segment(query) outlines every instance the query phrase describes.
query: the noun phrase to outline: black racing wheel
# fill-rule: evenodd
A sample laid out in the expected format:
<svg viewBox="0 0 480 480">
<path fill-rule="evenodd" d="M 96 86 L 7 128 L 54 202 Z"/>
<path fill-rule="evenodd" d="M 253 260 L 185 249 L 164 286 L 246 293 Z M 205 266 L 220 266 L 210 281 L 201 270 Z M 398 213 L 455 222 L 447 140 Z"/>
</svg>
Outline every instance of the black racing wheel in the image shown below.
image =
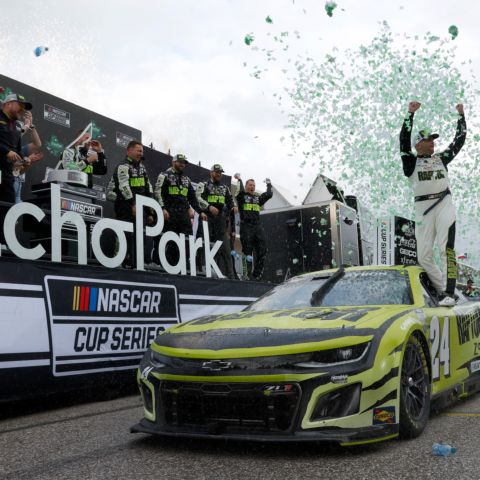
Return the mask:
<svg viewBox="0 0 480 480">
<path fill-rule="evenodd" d="M 427 423 L 430 411 L 430 398 L 431 390 L 427 360 L 426 356 L 421 343 L 414 334 L 407 341 L 404 352 L 401 371 L 400 388 L 400 436 L 403 438 L 414 438 L 420 435 L 424 429 Z"/>
</svg>

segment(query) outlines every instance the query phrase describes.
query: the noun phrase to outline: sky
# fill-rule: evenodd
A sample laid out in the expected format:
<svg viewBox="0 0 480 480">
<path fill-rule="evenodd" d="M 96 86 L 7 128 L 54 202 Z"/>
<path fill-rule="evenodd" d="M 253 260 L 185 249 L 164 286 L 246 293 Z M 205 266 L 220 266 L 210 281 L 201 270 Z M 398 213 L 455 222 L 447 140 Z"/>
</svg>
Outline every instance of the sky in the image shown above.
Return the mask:
<svg viewBox="0 0 480 480">
<path fill-rule="evenodd" d="M 2 34 L 0 38 L 0 73 L 142 130 L 144 144 L 153 143 L 157 150 L 185 153 L 191 161 L 208 167 L 219 162 L 230 175 L 240 171 L 243 178 L 255 178 L 260 188 L 265 177 L 293 192 L 300 204 L 317 173 L 324 173 L 338 181 L 336 170 L 320 171 L 314 161 L 300 168 L 302 161 L 281 138 L 286 136 L 288 102 L 280 108 L 271 93 L 283 91 L 289 81 L 279 68 L 251 49 L 266 44 L 268 32 L 288 31 L 291 39 L 297 30 L 300 38 L 289 41 L 291 55 L 308 52 L 313 58 L 323 58 L 335 48 L 337 53 L 369 43 L 378 32 L 382 21 L 387 21 L 392 32 L 423 36 L 427 31 L 442 37 L 447 36 L 449 26 L 457 25 L 459 33 L 455 41 L 459 67 L 463 75 L 480 74 L 480 52 L 477 20 L 480 16 L 480 2 L 463 0 L 391 0 L 382 2 L 366 0 L 339 0 L 331 18 L 326 14 L 324 0 L 168 0 L 128 2 L 124 0 L 83 1 L 55 0 L 5 2 L 2 11 Z M 49 46 L 49 51 L 37 59 L 33 54 L 34 47 Z M 251 33 L 256 39 L 249 47 L 244 43 L 244 36 Z M 346 193 L 355 194 L 355 185 L 350 183 L 344 186 Z M 257 63 L 262 71 L 259 79 L 252 75 Z M 468 72 L 460 63 L 471 59 Z M 267 15 L 272 19 L 272 25 L 265 21 Z"/>
</svg>

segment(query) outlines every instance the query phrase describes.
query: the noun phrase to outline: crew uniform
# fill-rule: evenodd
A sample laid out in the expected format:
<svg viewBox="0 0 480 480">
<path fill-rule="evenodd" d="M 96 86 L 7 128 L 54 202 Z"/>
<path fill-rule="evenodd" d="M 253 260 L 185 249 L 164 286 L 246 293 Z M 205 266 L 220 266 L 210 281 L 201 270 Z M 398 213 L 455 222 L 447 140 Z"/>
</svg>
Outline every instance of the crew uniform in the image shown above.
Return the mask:
<svg viewBox="0 0 480 480">
<path fill-rule="evenodd" d="M 208 219 L 209 237 L 211 242 L 221 241 L 222 245 L 216 256 L 219 261 L 217 262 L 222 273 L 229 278 L 234 278 L 230 249 L 228 248 L 229 240 L 225 238 L 227 229 L 227 221 L 231 211 L 234 207 L 233 199 L 228 186 L 220 182 L 215 182 L 211 178 L 205 182 L 201 182 L 197 185 L 196 194 L 199 206 L 207 215 Z M 215 207 L 219 213 L 215 216 L 208 211 L 210 206 Z M 217 164 L 212 167 L 212 171 L 221 171 L 223 174 L 223 168 Z"/>
<path fill-rule="evenodd" d="M 105 153 L 102 150 L 101 152 L 91 151 L 86 147 L 80 147 L 72 147 L 65 149 L 62 155 L 62 160 L 65 169 L 66 160 L 68 157 L 68 161 L 74 162 L 80 170 L 88 174 L 88 187 L 92 189 L 93 183 L 93 175 L 105 175 L 107 172 L 107 165 Z M 97 153 L 98 157 L 98 162 L 87 163 L 87 157 L 93 153 Z"/>
<path fill-rule="evenodd" d="M 163 210 L 167 210 L 169 214 L 169 219 L 165 224 L 164 231 L 170 231 L 187 236 L 193 235 L 192 223 L 190 218 L 189 211 L 190 205 L 196 212 L 201 213 L 197 200 L 193 186 L 189 177 L 181 172 L 171 167 L 164 172 L 159 174 L 155 185 L 154 196 Z M 166 252 L 166 256 L 170 264 L 174 265 L 177 261 L 177 257 L 172 251 L 170 241 Z M 156 262 L 159 259 L 155 258 Z"/>
<path fill-rule="evenodd" d="M 136 204 L 135 195 L 140 195 L 148 197 L 153 197 L 153 189 L 148 177 L 147 170 L 143 162 L 136 162 L 127 156 L 124 161 L 117 166 L 108 186 L 107 193 L 107 199 L 114 202 L 114 208 L 117 219 L 130 222 L 134 222 L 134 216 L 131 208 Z M 133 262 L 134 254 L 133 235 L 127 232 L 128 250 L 126 264 Z M 145 216 L 145 212 L 137 212 L 137 215 L 141 213 Z"/>
<path fill-rule="evenodd" d="M 425 270 L 435 288 L 440 294 L 444 291 L 450 296 L 454 295 L 456 280 L 456 260 L 454 248 L 455 238 L 455 210 L 450 192 L 447 166 L 459 152 L 466 140 L 466 124 L 464 114 L 459 118 L 454 139 L 445 151 L 428 156 L 415 156 L 411 150 L 411 134 L 414 113 L 409 112 L 403 123 L 400 135 L 400 147 L 404 173 L 409 179 L 415 195 L 415 204 L 416 220 L 415 233 L 417 241 L 418 261 Z M 447 265 L 447 274 L 446 287 L 441 271 L 436 264 L 433 257 L 433 246 L 435 239 L 439 249 L 442 265 Z M 438 134 L 432 134 L 425 130 L 421 130 L 417 135 L 417 140 L 438 138 Z"/>
<path fill-rule="evenodd" d="M 240 237 L 243 253 L 246 257 L 247 261 L 247 270 L 250 274 L 251 266 L 251 261 L 253 254 L 255 259 L 253 272 L 251 272 L 251 277 L 255 280 L 259 280 L 263 272 L 264 264 L 267 251 L 265 234 L 262 226 L 260 222 L 260 207 L 264 205 L 273 195 L 271 183 L 267 183 L 267 191 L 261 194 L 254 193 L 250 194 L 245 191 L 243 182 L 239 179 L 239 187 L 236 196 L 240 217 Z"/>
</svg>

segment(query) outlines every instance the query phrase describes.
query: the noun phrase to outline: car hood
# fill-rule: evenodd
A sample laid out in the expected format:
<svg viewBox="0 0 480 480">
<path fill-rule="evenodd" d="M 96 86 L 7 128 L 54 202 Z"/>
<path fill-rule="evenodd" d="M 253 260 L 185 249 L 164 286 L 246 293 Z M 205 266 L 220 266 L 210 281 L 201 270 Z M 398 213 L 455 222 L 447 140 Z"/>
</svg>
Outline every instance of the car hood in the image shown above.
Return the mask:
<svg viewBox="0 0 480 480">
<path fill-rule="evenodd" d="M 202 317 L 171 328 L 159 336 L 153 344 L 153 348 L 168 354 L 186 356 L 198 356 L 207 355 L 211 357 L 213 352 L 239 354 L 247 356 L 257 353 L 260 348 L 264 354 L 280 354 L 295 351 L 307 351 L 318 347 L 318 343 L 329 343 L 323 348 L 333 348 L 343 345 L 347 342 L 352 345 L 370 340 L 375 334 L 386 330 L 391 323 L 414 309 L 414 306 L 396 306 L 334 307 L 317 307 L 259 312 L 246 311 L 232 314 Z"/>
</svg>

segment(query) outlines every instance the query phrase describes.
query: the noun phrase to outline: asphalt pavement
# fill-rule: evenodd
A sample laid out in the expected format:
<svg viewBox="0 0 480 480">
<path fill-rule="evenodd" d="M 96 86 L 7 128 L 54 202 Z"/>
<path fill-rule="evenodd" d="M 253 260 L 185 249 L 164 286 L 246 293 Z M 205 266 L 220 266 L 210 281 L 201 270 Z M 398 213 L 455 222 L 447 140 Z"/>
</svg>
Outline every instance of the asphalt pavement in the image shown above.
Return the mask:
<svg viewBox="0 0 480 480">
<path fill-rule="evenodd" d="M 257 444 L 253 443 L 176 439 L 169 439 L 129 433 L 129 427 L 141 419 L 142 409 L 139 396 L 132 395 L 114 400 L 80 403 L 70 400 L 65 404 L 21 404 L 7 410 L 0 405 L 0 479 L 50 479 L 193 479 L 197 480 L 208 479 L 365 479 L 372 480 L 395 479 L 480 480 L 480 394 L 430 418 L 429 424 L 421 437 L 408 441 L 391 441 L 366 446 L 346 448 L 331 444 Z M 457 447 L 457 453 L 450 457 L 435 457 L 431 455 L 431 445 L 439 440 Z"/>
</svg>

